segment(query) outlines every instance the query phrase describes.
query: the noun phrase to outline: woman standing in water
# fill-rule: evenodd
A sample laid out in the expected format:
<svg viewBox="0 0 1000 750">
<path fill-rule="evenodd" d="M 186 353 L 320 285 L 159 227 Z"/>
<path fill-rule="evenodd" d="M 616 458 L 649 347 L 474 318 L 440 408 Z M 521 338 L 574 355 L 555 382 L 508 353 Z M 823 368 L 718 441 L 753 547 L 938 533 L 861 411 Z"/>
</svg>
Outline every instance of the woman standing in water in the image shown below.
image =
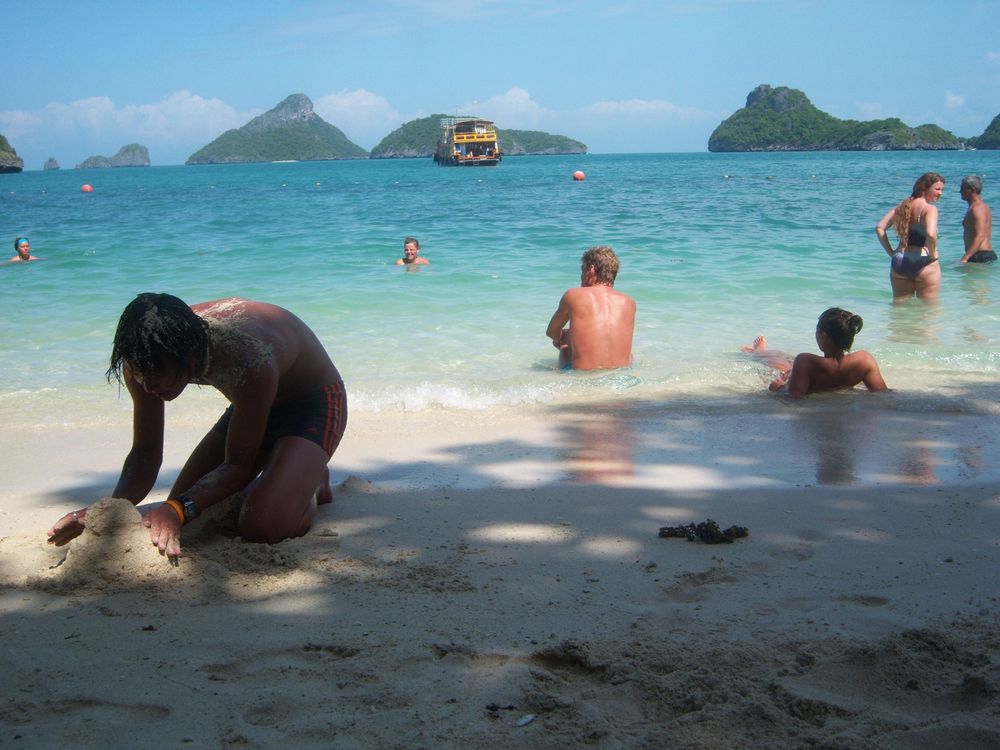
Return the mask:
<svg viewBox="0 0 1000 750">
<path fill-rule="evenodd" d="M 806 352 L 798 354 L 794 359 L 784 352 L 767 349 L 766 339 L 759 335 L 751 345 L 741 347 L 743 351 L 763 361 L 779 374 L 768 387 L 773 391 L 786 390 L 792 399 L 799 399 L 811 393 L 847 388 L 863 383 L 869 391 L 888 391 L 875 358 L 867 350 L 848 354 L 855 336 L 863 327 L 862 317 L 839 308 L 829 308 L 821 314 L 817 323 L 815 336 L 817 344 L 823 353 L 822 357 Z"/>
<path fill-rule="evenodd" d="M 935 204 L 943 192 L 945 180 L 940 174 L 929 172 L 920 176 L 915 183 L 910 196 L 888 211 L 874 228 L 884 250 L 893 260 L 890 272 L 890 280 L 895 300 L 916 296 L 922 299 L 936 299 L 939 291 L 941 275 L 937 246 L 938 230 L 938 211 Z M 923 230 L 926 240 L 926 254 L 921 261 L 914 256 L 905 261 L 899 255 L 906 252 L 910 229 L 918 227 Z M 891 224 L 897 236 L 900 245 L 894 249 L 886 233 Z"/>
</svg>

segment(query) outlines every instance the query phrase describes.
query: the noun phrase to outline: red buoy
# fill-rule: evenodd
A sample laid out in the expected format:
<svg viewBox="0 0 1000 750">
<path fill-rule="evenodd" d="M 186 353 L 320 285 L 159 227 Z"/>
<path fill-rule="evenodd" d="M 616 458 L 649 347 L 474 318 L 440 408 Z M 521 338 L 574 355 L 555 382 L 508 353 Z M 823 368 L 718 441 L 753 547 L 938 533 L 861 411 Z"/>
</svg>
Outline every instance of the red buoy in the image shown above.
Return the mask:
<svg viewBox="0 0 1000 750">
<path fill-rule="evenodd" d="M 81 186 L 81 191 L 87 193 L 93 192 L 93 187 L 89 184 L 85 184 Z"/>
<path fill-rule="evenodd" d="M 585 175 L 583 171 L 578 170 L 573 173 L 573 179 L 576 181 L 582 181 L 585 179 Z"/>
</svg>

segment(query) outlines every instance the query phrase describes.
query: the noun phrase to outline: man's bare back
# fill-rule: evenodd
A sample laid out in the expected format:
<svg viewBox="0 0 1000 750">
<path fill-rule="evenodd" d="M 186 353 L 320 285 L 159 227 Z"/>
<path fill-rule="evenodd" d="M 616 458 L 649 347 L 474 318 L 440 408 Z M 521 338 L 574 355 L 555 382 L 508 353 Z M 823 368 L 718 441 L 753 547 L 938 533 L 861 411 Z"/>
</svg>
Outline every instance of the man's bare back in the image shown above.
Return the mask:
<svg viewBox="0 0 1000 750">
<path fill-rule="evenodd" d="M 600 247 L 589 250 L 584 254 L 581 277 L 582 286 L 565 292 L 545 332 L 560 351 L 560 366 L 583 370 L 614 369 L 630 365 L 632 360 L 632 344 L 636 307 L 635 301 L 630 297 L 614 289 L 612 285 L 618 269 L 618 260 L 610 248 Z"/>
</svg>

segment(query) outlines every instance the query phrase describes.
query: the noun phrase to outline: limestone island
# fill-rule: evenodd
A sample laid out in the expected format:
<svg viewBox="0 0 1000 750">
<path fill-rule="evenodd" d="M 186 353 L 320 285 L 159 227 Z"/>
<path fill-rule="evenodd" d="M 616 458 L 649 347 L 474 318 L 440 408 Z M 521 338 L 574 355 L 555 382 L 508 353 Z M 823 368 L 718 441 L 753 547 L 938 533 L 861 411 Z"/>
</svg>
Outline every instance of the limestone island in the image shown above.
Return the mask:
<svg viewBox="0 0 1000 750">
<path fill-rule="evenodd" d="M 19 157 L 14 149 L 2 134 L 0 134 L 0 173 L 19 173 L 23 171 L 23 160 Z"/>
<path fill-rule="evenodd" d="M 405 123 L 382 139 L 372 150 L 370 158 L 376 159 L 433 157 L 442 133 L 442 122 L 472 119 L 478 118 L 443 114 L 435 114 Z M 587 145 L 562 135 L 555 135 L 539 131 L 498 129 L 496 131 L 501 153 L 505 156 L 517 155 L 582 154 L 587 153 Z"/>
<path fill-rule="evenodd" d="M 43 171 L 50 171 L 59 170 L 60 166 L 58 162 L 54 157 L 49 157 L 51 158 L 47 159 L 43 166 Z"/>
<path fill-rule="evenodd" d="M 99 156 L 93 156 L 76 165 L 75 169 L 135 167 L 150 167 L 150 161 L 148 149 L 140 144 L 134 143 L 123 146 L 116 155 L 111 157 Z"/>
<path fill-rule="evenodd" d="M 188 158 L 186 165 L 335 160 L 342 159 L 362 159 L 367 157 L 367 151 L 350 141 L 343 132 L 314 113 L 312 101 L 305 94 L 293 94 L 269 111 L 255 118 L 240 128 L 227 131 Z"/>
<path fill-rule="evenodd" d="M 711 135 L 708 142 L 708 150 L 712 152 L 836 151 L 956 150 L 965 148 L 965 141 L 938 126 L 929 124 L 911 128 L 896 118 L 867 121 L 841 120 L 816 108 L 802 91 L 785 87 L 774 88 L 765 84 L 755 88 L 747 97 L 746 106 L 722 122 Z"/>
<path fill-rule="evenodd" d="M 1000 149 L 1000 113 L 990 123 L 982 135 L 969 139 L 967 145 L 972 148 L 987 150 L 993 150 Z"/>
</svg>

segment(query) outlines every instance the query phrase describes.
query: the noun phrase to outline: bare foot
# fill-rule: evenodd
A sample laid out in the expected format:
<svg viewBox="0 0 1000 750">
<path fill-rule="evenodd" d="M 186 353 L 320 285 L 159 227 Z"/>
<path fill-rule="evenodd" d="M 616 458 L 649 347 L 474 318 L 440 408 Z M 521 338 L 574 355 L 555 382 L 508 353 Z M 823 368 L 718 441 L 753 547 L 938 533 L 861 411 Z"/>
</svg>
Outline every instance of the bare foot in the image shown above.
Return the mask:
<svg viewBox="0 0 1000 750">
<path fill-rule="evenodd" d="M 317 505 L 332 503 L 333 499 L 332 490 L 330 483 L 328 467 L 324 469 L 324 477 L 315 494 Z"/>
<path fill-rule="evenodd" d="M 747 353 L 760 353 L 766 350 L 767 344 L 766 339 L 760 334 L 754 341 L 752 345 L 741 346 L 740 350 Z"/>
</svg>

